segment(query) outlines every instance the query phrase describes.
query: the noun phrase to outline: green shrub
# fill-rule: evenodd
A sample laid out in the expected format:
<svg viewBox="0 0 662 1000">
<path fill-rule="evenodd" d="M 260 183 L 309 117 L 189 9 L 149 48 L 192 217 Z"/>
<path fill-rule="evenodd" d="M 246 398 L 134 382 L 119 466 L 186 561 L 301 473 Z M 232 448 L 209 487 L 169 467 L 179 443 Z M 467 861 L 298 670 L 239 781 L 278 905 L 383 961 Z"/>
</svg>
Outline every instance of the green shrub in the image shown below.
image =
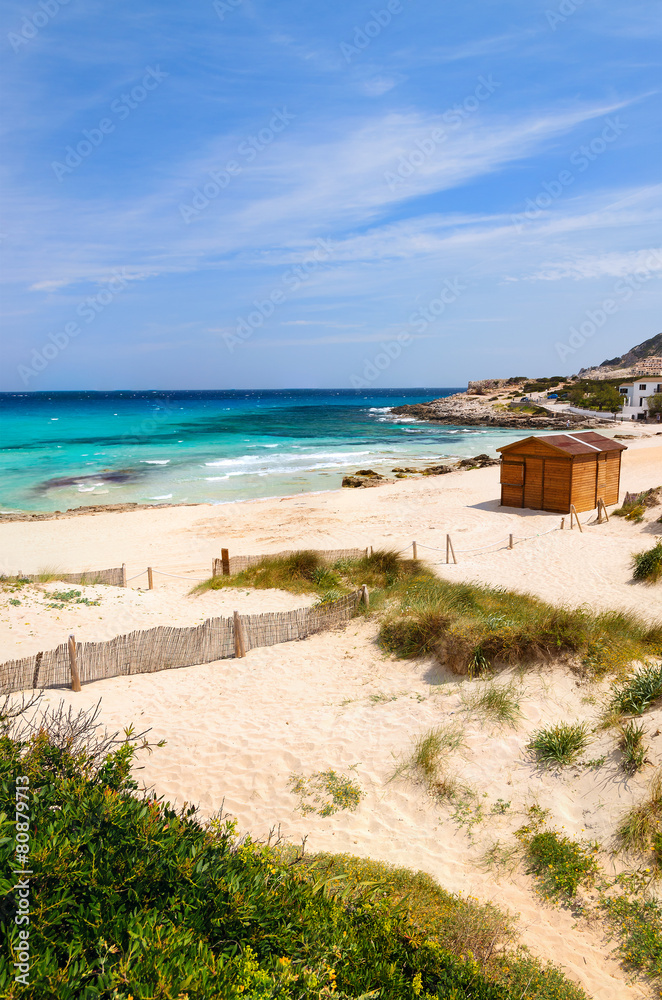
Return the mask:
<svg viewBox="0 0 662 1000">
<path fill-rule="evenodd" d="M 647 551 L 633 555 L 633 578 L 638 581 L 643 581 L 650 584 L 656 583 L 662 576 L 662 541 L 658 541 L 655 546 Z"/>
<path fill-rule="evenodd" d="M 540 890 L 546 897 L 575 896 L 579 885 L 590 885 L 595 879 L 600 870 L 594 858 L 598 848 L 597 844 L 590 844 L 575 841 L 552 830 L 544 830 L 534 834 L 526 842 L 527 871 L 537 877 Z"/>
<path fill-rule="evenodd" d="M 619 824 L 618 835 L 622 848 L 627 851 L 640 852 L 656 848 L 660 832 L 660 822 L 662 818 L 662 770 L 658 770 L 651 780 L 649 796 L 644 802 L 630 810 Z"/>
<path fill-rule="evenodd" d="M 641 715 L 658 699 L 662 696 L 662 664 L 647 663 L 644 667 L 635 672 L 620 685 L 614 688 L 613 694 L 610 704 L 612 711 L 622 715 Z"/>
<path fill-rule="evenodd" d="M 210 1000 L 214 997 L 297 1000 L 373 996 L 385 1000 L 466 997 L 476 1000 L 509 1000 L 505 969 L 512 961 L 493 954 L 498 939 L 508 942 L 510 921 L 494 907 L 461 900 L 444 893 L 427 877 L 410 873 L 390 879 L 381 872 L 353 886 L 345 875 L 332 882 L 300 856 L 287 857 L 271 846 L 236 837 L 233 824 L 220 818 L 204 827 L 191 807 L 178 811 L 152 797 L 139 795 L 129 773 L 140 738 L 129 733 L 119 740 L 94 737 L 91 717 L 61 715 L 31 725 L 0 717 L 0 785 L 3 803 L 13 802 L 17 774 L 30 778 L 31 964 L 28 987 L 15 983 L 17 899 L 14 894 L 14 818 L 3 814 L 0 829 L 0 928 L 6 943 L 0 951 L 0 994 L 8 1000 L 126 1000 L 130 997 L 158 1000 Z M 547 968 L 524 955 L 540 988 L 526 993 L 529 998 L 586 1000 L 584 993 L 549 967 L 557 992 L 546 989 Z M 463 919 L 438 927 L 444 944 L 428 928 L 423 902 L 427 897 L 432 916 L 444 910 Z M 403 896 L 419 879 L 421 911 L 418 925 Z M 452 952 L 453 935 L 457 946 L 473 941 L 485 964 Z M 514 953 L 509 975 L 524 980 Z"/>
<path fill-rule="evenodd" d="M 618 950 L 620 958 L 626 965 L 657 977 L 662 976 L 662 903 L 656 898 L 632 898 L 626 894 L 620 894 L 613 898 L 608 898 L 603 901 L 603 908 L 619 937 Z"/>
<path fill-rule="evenodd" d="M 566 765 L 573 763 L 591 742 L 591 737 L 586 723 L 559 723 L 534 732 L 526 748 L 533 755 L 538 763 Z"/>
</svg>

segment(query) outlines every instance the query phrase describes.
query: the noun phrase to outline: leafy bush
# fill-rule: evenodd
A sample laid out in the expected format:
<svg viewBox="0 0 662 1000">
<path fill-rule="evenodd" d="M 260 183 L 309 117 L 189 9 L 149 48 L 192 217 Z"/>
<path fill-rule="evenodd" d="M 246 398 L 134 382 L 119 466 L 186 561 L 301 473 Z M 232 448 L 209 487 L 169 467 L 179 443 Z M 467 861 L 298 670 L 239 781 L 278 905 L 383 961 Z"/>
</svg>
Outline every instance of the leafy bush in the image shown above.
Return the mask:
<svg viewBox="0 0 662 1000">
<path fill-rule="evenodd" d="M 604 899 L 603 904 L 605 912 L 614 926 L 620 939 L 618 946 L 619 955 L 625 964 L 654 976 L 662 976 L 662 903 L 656 898 L 633 898 L 626 894 L 620 894 L 616 897 Z"/>
<path fill-rule="evenodd" d="M 566 765 L 573 763 L 591 742 L 591 737 L 586 723 L 558 723 L 535 732 L 525 748 L 533 754 L 538 763 Z"/>
<path fill-rule="evenodd" d="M 613 695 L 609 706 L 615 713 L 623 715 L 641 715 L 658 699 L 662 696 L 662 664 L 647 663 L 644 667 L 635 672 L 620 685 L 614 688 Z"/>
<path fill-rule="evenodd" d="M 575 841 L 552 830 L 544 830 L 534 834 L 526 841 L 527 871 L 537 876 L 540 889 L 546 897 L 575 896 L 579 885 L 590 885 L 595 879 L 600 870 L 594 858 L 598 848 L 597 844 L 590 844 Z"/>
<path fill-rule="evenodd" d="M 517 958 L 491 957 L 498 938 L 509 941 L 509 920 L 494 907 L 466 902 L 445 893 L 426 876 L 402 875 L 400 883 L 420 884 L 418 899 L 430 898 L 433 916 L 443 912 L 463 919 L 439 926 L 445 944 L 429 933 L 423 908 L 417 925 L 395 878 L 381 875 L 352 885 L 344 873 L 332 883 L 304 859 L 235 835 L 234 824 L 220 819 L 204 827 L 190 806 L 178 812 L 158 799 L 138 794 L 129 773 L 141 736 L 95 737 L 94 717 L 60 715 L 26 724 L 5 716 L 0 734 L 0 785 L 4 802 L 13 801 L 16 775 L 28 776 L 30 792 L 31 964 L 28 987 L 15 983 L 17 900 L 14 895 L 14 819 L 1 816 L 0 857 L 2 861 L 0 927 L 10 946 L 0 950 L 0 994 L 10 1000 L 127 1000 L 131 997 L 155 1000 L 209 1000 L 213 997 L 312 1000 L 331 995 L 347 1000 L 368 994 L 386 1000 L 468 997 L 478 1000 L 508 1000 L 507 975 L 526 983 Z M 541 983 L 527 997 L 587 999 L 554 968 L 537 963 L 524 953 L 522 968 L 532 964 L 531 982 Z M 451 938 L 459 942 L 474 941 L 486 964 L 452 953 Z"/>
<path fill-rule="evenodd" d="M 633 555 L 633 578 L 638 581 L 643 581 L 650 584 L 655 583 L 662 578 L 662 540 L 660 540 L 650 549 L 644 552 L 638 553 Z"/>
</svg>

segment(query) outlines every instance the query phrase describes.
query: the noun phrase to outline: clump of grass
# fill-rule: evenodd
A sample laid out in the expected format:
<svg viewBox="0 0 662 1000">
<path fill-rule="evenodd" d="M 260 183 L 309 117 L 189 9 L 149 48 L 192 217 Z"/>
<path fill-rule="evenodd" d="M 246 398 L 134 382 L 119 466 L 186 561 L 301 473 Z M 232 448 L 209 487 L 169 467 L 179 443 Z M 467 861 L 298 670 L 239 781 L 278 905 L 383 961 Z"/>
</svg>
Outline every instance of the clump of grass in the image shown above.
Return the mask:
<svg viewBox="0 0 662 1000">
<path fill-rule="evenodd" d="M 81 591 L 73 589 L 71 590 L 47 593 L 46 597 L 51 600 L 47 607 L 59 610 L 72 603 L 83 604 L 89 606 L 100 606 L 100 600 L 93 600 L 83 597 Z"/>
<path fill-rule="evenodd" d="M 480 713 L 490 720 L 502 726 L 518 727 L 522 716 L 517 692 L 513 684 L 501 685 L 491 683 L 471 694 L 466 696 L 465 702 L 469 709 Z"/>
<path fill-rule="evenodd" d="M 574 762 L 591 742 L 591 737 L 586 723 L 557 723 L 534 732 L 526 748 L 535 758 L 538 763 L 548 765 L 568 765 Z"/>
<path fill-rule="evenodd" d="M 662 696 L 662 664 L 646 663 L 644 667 L 635 672 L 619 686 L 614 688 L 613 694 L 610 704 L 610 709 L 620 715 L 641 715 L 658 699 Z"/>
<path fill-rule="evenodd" d="M 352 811 L 356 810 L 365 794 L 358 783 L 345 774 L 339 774 L 333 770 L 315 772 L 308 777 L 296 774 L 291 775 L 288 783 L 292 792 L 300 797 L 299 807 L 304 815 L 313 812 L 325 817 L 345 809 Z"/>
<path fill-rule="evenodd" d="M 652 626 L 632 613 L 618 612 L 593 613 L 586 608 L 555 607 L 535 597 L 483 586 L 432 579 L 415 579 L 403 582 L 396 592 L 380 632 L 380 641 L 384 648 L 402 657 L 433 655 L 456 673 L 472 675 L 498 664 L 522 664 L 568 656 L 580 661 L 586 671 L 595 676 L 619 669 L 636 659 L 662 652 L 662 624 Z"/>
<path fill-rule="evenodd" d="M 633 555 L 633 578 L 638 581 L 642 581 L 651 584 L 658 582 L 662 577 L 662 541 L 658 541 L 652 548 L 644 552 L 638 553 Z"/>
<path fill-rule="evenodd" d="M 370 588 L 390 588 L 399 581 L 417 577 L 424 578 L 433 576 L 418 561 L 402 559 L 398 554 L 388 551 L 378 550 L 357 559 L 340 559 L 330 566 L 316 551 L 302 550 L 283 557 L 266 557 L 259 563 L 233 575 L 212 577 L 195 587 L 192 592 L 197 593 L 230 587 L 235 588 L 250 587 L 260 589 L 280 589 L 295 593 L 317 593 L 323 600 L 331 591 L 341 596 L 365 583 Z"/>
<path fill-rule="evenodd" d="M 465 731 L 459 723 L 449 723 L 434 728 L 417 738 L 412 753 L 398 764 L 392 777 L 408 776 L 422 783 L 432 795 L 442 798 L 452 797 L 458 788 L 457 782 L 448 772 L 448 763 L 452 754 L 466 748 Z"/>
<path fill-rule="evenodd" d="M 648 798 L 642 803 L 629 811 L 620 824 L 618 834 L 621 845 L 624 850 L 630 852 L 644 852 L 648 850 L 657 850 L 657 845 L 660 835 L 660 822 L 662 818 L 662 769 L 659 769 L 652 779 Z"/>
<path fill-rule="evenodd" d="M 552 830 L 543 830 L 525 839 L 527 867 L 527 872 L 536 876 L 540 891 L 547 897 L 574 897 L 580 885 L 591 885 L 600 871 L 596 862 L 595 855 L 599 849 L 597 843 L 590 844 L 585 842 L 575 841 Z"/>
<path fill-rule="evenodd" d="M 646 509 L 656 506 L 660 503 L 660 494 L 662 491 L 662 487 L 651 488 L 636 495 L 627 500 L 621 507 L 613 511 L 616 516 L 620 516 L 639 524 L 642 520 Z"/>
<path fill-rule="evenodd" d="M 637 725 L 634 721 L 630 721 L 620 729 L 619 747 L 622 751 L 621 766 L 626 773 L 633 774 L 643 769 L 646 762 L 646 754 L 647 748 L 644 742 L 645 731 L 643 725 Z"/>
</svg>

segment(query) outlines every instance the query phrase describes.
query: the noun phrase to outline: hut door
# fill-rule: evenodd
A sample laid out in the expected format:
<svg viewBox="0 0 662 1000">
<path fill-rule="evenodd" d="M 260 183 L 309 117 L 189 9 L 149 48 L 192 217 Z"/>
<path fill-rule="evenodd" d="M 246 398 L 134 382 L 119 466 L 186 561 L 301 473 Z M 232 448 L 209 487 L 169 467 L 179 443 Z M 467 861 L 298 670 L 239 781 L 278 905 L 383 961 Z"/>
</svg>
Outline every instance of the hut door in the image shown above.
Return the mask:
<svg viewBox="0 0 662 1000">
<path fill-rule="evenodd" d="M 543 459 L 539 458 L 527 457 L 525 461 L 526 463 L 524 487 L 524 506 L 528 508 L 538 509 L 542 509 L 543 501 Z"/>
<path fill-rule="evenodd" d="M 607 453 L 602 453 L 597 456 L 596 467 L 596 493 L 595 502 L 596 506 L 599 499 L 604 499 L 607 491 Z"/>
</svg>

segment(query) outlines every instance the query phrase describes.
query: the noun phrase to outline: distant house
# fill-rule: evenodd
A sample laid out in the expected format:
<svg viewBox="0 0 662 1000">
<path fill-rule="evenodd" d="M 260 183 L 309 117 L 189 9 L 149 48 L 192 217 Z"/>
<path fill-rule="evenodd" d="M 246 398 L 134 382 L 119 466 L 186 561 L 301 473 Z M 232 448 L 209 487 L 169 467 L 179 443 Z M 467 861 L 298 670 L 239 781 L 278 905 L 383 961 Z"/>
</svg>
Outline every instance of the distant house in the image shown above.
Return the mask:
<svg viewBox="0 0 662 1000">
<path fill-rule="evenodd" d="M 652 356 L 635 363 L 635 373 L 636 377 L 650 375 L 655 376 L 662 372 L 662 357 L 656 356 Z"/>
<path fill-rule="evenodd" d="M 624 398 L 622 414 L 626 419 L 639 420 L 646 420 L 648 412 L 648 397 L 658 393 L 662 393 L 662 374 L 658 374 L 654 377 L 644 377 L 637 379 L 632 383 L 623 384 L 619 386 L 619 391 Z"/>
<path fill-rule="evenodd" d="M 501 453 L 501 505 L 565 513 L 569 513 L 572 504 L 577 512 L 594 510 L 600 499 L 607 505 L 618 503 L 620 482 L 621 454 L 626 448 L 621 443 L 594 432 L 589 431 L 527 438 L 498 448 Z"/>
</svg>

